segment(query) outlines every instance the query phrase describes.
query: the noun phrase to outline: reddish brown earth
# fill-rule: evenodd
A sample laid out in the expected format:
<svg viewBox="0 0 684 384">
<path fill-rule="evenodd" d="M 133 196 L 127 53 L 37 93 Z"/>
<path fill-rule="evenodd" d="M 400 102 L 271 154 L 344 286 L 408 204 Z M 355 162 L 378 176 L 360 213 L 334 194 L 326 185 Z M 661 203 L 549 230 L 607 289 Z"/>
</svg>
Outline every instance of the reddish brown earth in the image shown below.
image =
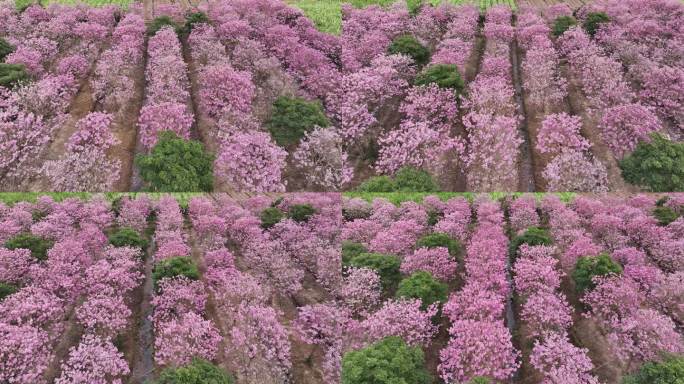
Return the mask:
<svg viewBox="0 0 684 384">
<path fill-rule="evenodd" d="M 565 77 L 568 82 L 568 96 L 567 100 L 570 113 L 581 117 L 583 122 L 582 126 L 581 133 L 592 145 L 590 150 L 594 157 L 596 158 L 606 167 L 608 175 L 608 184 L 610 192 L 638 192 L 636 188 L 627 184 L 622 177 L 620 168 L 616 159 L 602 138 L 599 131 L 597 118 L 591 115 L 588 110 L 588 102 L 584 94 L 581 89 L 581 83 L 572 73 L 566 60 L 562 59 L 560 67 L 561 74 Z"/>
<path fill-rule="evenodd" d="M 144 49 L 143 59 L 134 72 L 134 94 L 130 102 L 123 109 L 120 113 L 117 113 L 111 127 L 112 132 L 119 141 L 119 144 L 110 149 L 108 156 L 113 159 L 118 159 L 121 163 L 120 178 L 114 185 L 114 191 L 128 191 L 132 190 L 133 177 L 134 171 L 134 158 L 140 148 L 136 148 L 138 140 L 138 131 L 137 122 L 139 114 L 143 104 L 144 97 L 145 79 L 144 72 L 147 60 L 147 40 Z"/>
<path fill-rule="evenodd" d="M 519 165 L 519 174 L 518 191 L 530 192 L 540 190 L 535 175 L 535 159 L 532 152 L 532 145 L 529 131 L 527 111 L 524 101 L 521 66 L 521 57 L 516 39 L 509 45 L 509 51 L 511 60 L 512 76 L 518 113 L 521 118 L 518 127 L 520 137 L 523 139 L 520 149 L 518 161 Z M 515 26 L 515 16 L 513 16 Z"/>
</svg>

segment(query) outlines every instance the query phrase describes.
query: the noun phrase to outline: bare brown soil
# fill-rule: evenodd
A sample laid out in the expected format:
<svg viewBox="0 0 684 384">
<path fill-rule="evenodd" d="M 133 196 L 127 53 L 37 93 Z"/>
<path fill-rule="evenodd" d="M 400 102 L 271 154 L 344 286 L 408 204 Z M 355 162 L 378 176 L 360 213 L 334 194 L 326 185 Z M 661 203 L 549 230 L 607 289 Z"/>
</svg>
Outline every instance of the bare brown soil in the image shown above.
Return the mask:
<svg viewBox="0 0 684 384">
<path fill-rule="evenodd" d="M 521 62 L 521 57 L 519 48 L 516 40 L 514 40 L 509 47 L 509 51 L 511 60 L 512 76 L 518 112 L 522 119 L 518 125 L 519 134 L 523 141 L 520 147 L 518 162 L 519 162 L 519 176 L 518 191 L 532 192 L 539 189 L 535 176 L 535 161 L 532 151 L 532 145 L 529 132 L 527 111 L 525 107 L 522 83 Z"/>
<path fill-rule="evenodd" d="M 134 73 L 134 93 L 132 98 L 128 104 L 116 115 L 111 127 L 111 130 L 120 143 L 109 150 L 108 157 L 121 161 L 120 179 L 114 184 L 114 191 L 128 191 L 132 190 L 134 170 L 134 158 L 139 149 L 137 148 L 138 134 L 137 120 L 143 104 L 145 90 L 145 77 L 144 73 L 147 60 L 147 56 L 146 41 L 144 50 L 143 59 Z"/>
<path fill-rule="evenodd" d="M 593 156 L 601 162 L 607 169 L 609 188 L 610 192 L 638 192 L 636 188 L 627 184 L 621 176 L 621 171 L 616 160 L 611 151 L 602 138 L 599 131 L 597 118 L 591 115 L 588 110 L 588 102 L 584 94 L 581 89 L 581 83 L 572 73 L 566 60 L 562 59 L 560 66 L 561 75 L 567 79 L 568 83 L 568 96 L 567 100 L 569 107 L 569 111 L 574 115 L 580 116 L 583 122 L 582 126 L 581 133 L 592 145 L 590 150 Z"/>
<path fill-rule="evenodd" d="M 95 65 L 92 65 L 90 74 L 81 80 L 79 89 L 71 103 L 68 110 L 68 118 L 55 132 L 50 144 L 40 158 L 41 165 L 47 161 L 60 159 L 65 154 L 66 150 L 65 146 L 70 137 L 77 130 L 76 125 L 79 120 L 85 117 L 88 113 L 92 111 L 94 104 L 92 98 L 92 91 L 90 85 L 89 78 Z M 26 185 L 25 190 L 36 191 L 47 191 L 52 190 L 49 180 L 39 173 L 35 177 L 25 181 Z"/>
<path fill-rule="evenodd" d="M 132 310 L 132 320 L 122 342 L 122 351 L 129 365 L 131 373 L 128 379 L 128 384 L 133 384 L 144 383 L 151 379 L 155 370 L 153 355 L 154 355 L 153 338 L 153 327 L 150 319 L 153 309 L 151 303 L 153 292 L 152 270 L 153 266 L 153 257 L 155 249 L 155 245 L 152 241 L 146 252 L 143 269 L 144 277 L 143 283 L 133 293 L 130 306 Z"/>
<path fill-rule="evenodd" d="M 46 382 L 51 383 L 61 375 L 61 365 L 68 357 L 70 347 L 77 345 L 83 333 L 83 327 L 77 323 L 75 315 L 75 309 L 81 301 L 80 300 L 68 310 L 68 315 L 64 322 L 64 331 L 53 347 L 53 351 L 54 355 L 44 374 Z"/>
</svg>

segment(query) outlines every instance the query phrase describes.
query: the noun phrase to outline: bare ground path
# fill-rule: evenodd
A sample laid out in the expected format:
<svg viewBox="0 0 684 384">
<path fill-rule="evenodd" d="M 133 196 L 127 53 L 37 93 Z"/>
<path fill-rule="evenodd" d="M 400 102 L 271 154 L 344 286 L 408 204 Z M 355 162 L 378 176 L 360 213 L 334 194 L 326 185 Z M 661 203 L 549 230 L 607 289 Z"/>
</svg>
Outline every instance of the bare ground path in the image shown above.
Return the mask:
<svg viewBox="0 0 684 384">
<path fill-rule="evenodd" d="M 128 382 L 130 384 L 135 384 L 148 382 L 153 376 L 155 370 L 154 359 L 154 342 L 153 325 L 151 320 L 151 316 L 153 312 L 151 302 L 154 290 L 152 277 L 153 261 L 153 257 L 155 249 L 155 245 L 151 242 L 144 260 L 144 280 L 139 293 L 136 289 L 136 299 L 139 307 L 134 311 L 134 319 L 132 323 L 135 328 L 132 341 L 130 339 L 126 342 L 134 345 L 127 345 L 133 352 L 132 356 L 128 359 L 131 372 Z"/>
<path fill-rule="evenodd" d="M 566 60 L 561 58 L 560 70 L 561 74 L 568 82 L 568 109 L 572 115 L 576 115 L 582 117 L 582 126 L 581 133 L 591 144 L 591 154 L 597 159 L 606 167 L 608 176 L 608 186 L 610 192 L 637 192 L 638 189 L 627 184 L 622 177 L 618 162 L 605 142 L 602 138 L 599 131 L 597 119 L 589 113 L 588 102 L 584 94 L 581 89 L 581 83 L 572 73 Z"/>
<path fill-rule="evenodd" d="M 535 160 L 532 154 L 531 143 L 528 125 L 528 119 L 524 101 L 522 82 L 521 66 L 521 59 L 517 39 L 514 39 L 510 45 L 509 50 L 511 60 L 512 76 L 518 113 L 521 119 L 518 125 L 519 134 L 523 141 L 520 147 L 519 156 L 519 178 L 518 191 L 525 192 L 531 192 L 539 190 L 537 182 L 535 179 Z M 513 15 L 513 26 L 515 26 L 517 20 L 515 15 Z"/>
<path fill-rule="evenodd" d="M 325 302 L 330 299 L 329 294 L 316 280 L 310 272 L 305 270 L 305 276 L 302 283 L 303 287 L 300 291 L 291 296 L 276 294 L 271 298 L 271 304 L 276 310 L 281 312 L 280 322 L 290 331 L 291 359 L 292 364 L 291 377 L 294 383 L 303 383 L 312 384 L 323 383 L 323 373 L 320 369 L 324 355 L 324 350 L 320 346 L 306 344 L 294 335 L 291 325 L 298 315 L 298 307 Z M 250 273 L 251 269 L 244 259 L 239 249 L 233 243 L 229 248 L 234 255 L 237 268 L 243 272 Z M 237 194 L 234 198 L 236 202 L 241 203 L 247 195 Z M 279 194 L 268 194 L 275 199 Z"/>
</svg>

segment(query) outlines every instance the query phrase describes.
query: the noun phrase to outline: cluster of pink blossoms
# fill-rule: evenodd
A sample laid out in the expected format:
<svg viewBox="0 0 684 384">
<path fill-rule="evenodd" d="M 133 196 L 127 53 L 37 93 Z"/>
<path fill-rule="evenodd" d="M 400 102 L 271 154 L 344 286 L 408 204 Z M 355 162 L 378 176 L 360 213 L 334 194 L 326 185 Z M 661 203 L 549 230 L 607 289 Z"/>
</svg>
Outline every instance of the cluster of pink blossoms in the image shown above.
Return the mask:
<svg viewBox="0 0 684 384">
<path fill-rule="evenodd" d="M 182 57 L 181 44 L 174 30 L 169 27 L 164 27 L 148 40 L 148 56 L 146 74 L 147 87 L 146 85 L 145 105 L 140 112 L 138 123 L 140 131 L 140 140 L 146 149 L 150 149 L 156 144 L 159 131 L 172 131 L 182 138 L 188 139 L 190 134 L 190 128 L 195 118 L 188 107 L 189 94 L 189 82 L 187 76 L 187 66 Z"/>
<path fill-rule="evenodd" d="M 506 261 L 508 240 L 503 232 L 502 224 L 497 224 L 502 213 L 495 203 L 485 200 L 479 200 L 477 208 L 479 223 L 470 240 L 465 257 L 466 271 L 466 284 L 463 290 L 451 295 L 444 307 L 444 313 L 453 321 L 449 331 L 450 337 L 448 345 L 440 351 L 440 362 L 439 369 L 440 377 L 446 382 L 467 381 L 477 376 L 485 376 L 500 380 L 506 380 L 511 377 L 519 367 L 519 352 L 513 347 L 509 330 L 503 325 L 504 303 L 510 293 L 510 287 L 507 280 Z"/>
</svg>

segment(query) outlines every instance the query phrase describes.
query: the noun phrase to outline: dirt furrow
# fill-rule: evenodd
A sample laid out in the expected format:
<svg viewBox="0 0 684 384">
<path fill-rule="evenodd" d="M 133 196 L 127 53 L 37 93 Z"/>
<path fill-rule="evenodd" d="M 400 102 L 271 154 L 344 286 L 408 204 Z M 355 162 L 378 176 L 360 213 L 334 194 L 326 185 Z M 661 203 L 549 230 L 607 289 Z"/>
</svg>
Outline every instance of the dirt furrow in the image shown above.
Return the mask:
<svg viewBox="0 0 684 384">
<path fill-rule="evenodd" d="M 130 347 L 134 352 L 129 361 L 131 372 L 128 382 L 130 384 L 145 383 L 152 379 L 155 370 L 154 361 L 154 341 L 153 326 L 151 318 L 153 311 L 151 303 L 154 289 L 152 277 L 153 261 L 153 257 L 155 249 L 155 245 L 151 242 L 144 261 L 144 274 L 145 278 L 141 290 L 140 295 L 139 306 L 134 313 L 134 319 L 133 323 L 136 330 L 133 340 L 127 342 L 133 342 L 134 346 Z"/>
<path fill-rule="evenodd" d="M 532 153 L 530 136 L 528 126 L 527 112 L 525 106 L 523 93 L 521 67 L 521 59 L 520 52 L 516 38 L 510 45 L 509 51 L 511 60 L 512 76 L 518 113 L 521 118 L 518 125 L 519 134 L 523 141 L 520 147 L 519 156 L 519 178 L 518 191 L 525 192 L 531 192 L 539 190 L 535 177 L 535 162 Z M 513 25 L 515 26 L 517 16 L 513 15 Z"/>
<path fill-rule="evenodd" d="M 628 185 L 622 177 L 620 168 L 616 159 L 609 148 L 601 137 L 598 126 L 598 119 L 590 114 L 587 100 L 581 89 L 581 83 L 572 73 L 566 60 L 561 58 L 560 71 L 561 75 L 568 81 L 568 94 L 567 101 L 570 113 L 582 117 L 582 123 L 581 133 L 591 144 L 590 150 L 594 157 L 598 159 L 607 169 L 609 188 L 610 192 L 637 192 L 636 188 Z"/>
</svg>

